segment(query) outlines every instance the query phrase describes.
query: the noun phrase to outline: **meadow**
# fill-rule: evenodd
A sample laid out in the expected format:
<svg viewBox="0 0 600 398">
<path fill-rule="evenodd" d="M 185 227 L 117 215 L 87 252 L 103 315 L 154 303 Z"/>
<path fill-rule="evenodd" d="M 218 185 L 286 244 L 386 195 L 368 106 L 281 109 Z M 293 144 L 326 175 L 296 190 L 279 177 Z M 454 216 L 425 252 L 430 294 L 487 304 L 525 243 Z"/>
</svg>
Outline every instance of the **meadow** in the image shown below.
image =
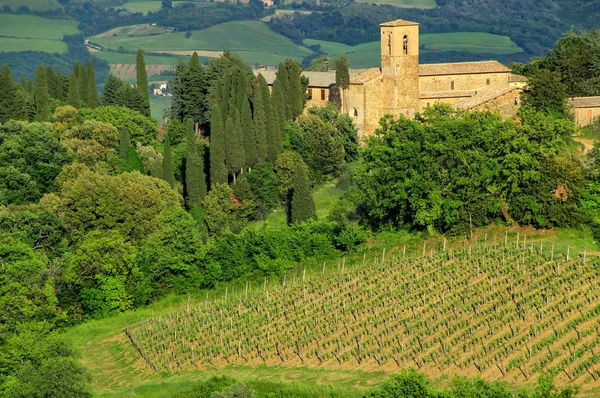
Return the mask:
<svg viewBox="0 0 600 398">
<path fill-rule="evenodd" d="M 45 11 L 58 9 L 63 8 L 57 0 L 0 0 L 0 10 L 7 6 L 11 8 L 14 13 L 20 6 L 25 6 L 34 11 Z"/>
<path fill-rule="evenodd" d="M 458 32 L 456 33 L 445 33 L 421 34 L 419 38 L 422 54 L 431 51 L 466 51 L 474 53 L 497 54 L 505 54 L 521 52 L 523 50 L 515 44 L 509 37 L 479 32 Z M 351 46 L 341 43 L 310 39 L 305 39 L 304 44 L 309 46 L 319 44 L 323 50 L 332 57 L 336 57 L 342 54 L 346 54 L 353 68 L 366 68 L 379 66 L 380 62 L 380 42 L 374 42 L 365 43 L 355 46 Z"/>
<path fill-rule="evenodd" d="M 433 8 L 437 7 L 435 0 L 357 0 L 360 2 L 371 4 L 387 4 L 399 7 L 408 8 Z"/>
<path fill-rule="evenodd" d="M 158 11 L 161 7 L 161 0 L 128 0 L 122 7 L 128 8 L 140 13 L 147 14 L 150 10 L 150 12 L 154 12 Z M 173 1 L 173 5 L 175 6 L 182 3 L 188 3 L 185 1 Z"/>
<path fill-rule="evenodd" d="M 145 51 L 166 52 L 173 51 L 177 53 L 186 52 L 190 53 L 197 50 L 221 52 L 226 49 L 238 54 L 247 62 L 251 64 L 276 64 L 288 58 L 294 58 L 299 59 L 311 53 L 309 49 L 295 44 L 290 40 L 271 31 L 266 24 L 256 21 L 235 21 L 214 26 L 203 30 L 193 31 L 191 37 L 187 38 L 185 32 L 168 33 L 144 36 L 130 36 L 126 35 L 108 36 L 99 35 L 88 38 L 104 47 L 117 50 L 121 45 L 124 49 L 134 51 L 141 47 Z"/>
<path fill-rule="evenodd" d="M 160 123 L 165 123 L 164 113 L 170 108 L 172 97 L 164 96 L 158 96 L 150 95 L 150 105 L 151 113 L 152 117 Z M 168 78 L 165 79 L 168 80 Z"/>
<path fill-rule="evenodd" d="M 53 53 L 57 52 L 60 53 L 67 51 L 67 45 L 61 40 L 64 36 L 78 33 L 77 25 L 76 21 L 53 19 L 30 15 L 0 14 L 0 51 L 16 51 L 35 50 Z"/>
</svg>

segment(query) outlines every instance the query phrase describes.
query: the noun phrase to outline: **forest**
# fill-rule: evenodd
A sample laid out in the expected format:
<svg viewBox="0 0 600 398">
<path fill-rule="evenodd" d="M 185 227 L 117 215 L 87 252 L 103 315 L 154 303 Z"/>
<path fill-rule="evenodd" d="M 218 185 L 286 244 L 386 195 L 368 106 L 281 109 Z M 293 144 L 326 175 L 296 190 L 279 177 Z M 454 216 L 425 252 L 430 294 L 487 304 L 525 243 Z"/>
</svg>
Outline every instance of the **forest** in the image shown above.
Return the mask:
<svg viewBox="0 0 600 398">
<path fill-rule="evenodd" d="M 307 80 L 301 77 L 301 66 L 291 59 L 280 64 L 272 89 L 237 56 L 228 52 L 202 66 L 197 55 L 177 65 L 171 84 L 173 99 L 167 126 L 159 126 L 150 116 L 148 84 L 143 51 L 137 53 L 138 76 L 133 86 L 112 75 L 106 79 L 103 93 L 97 92 L 95 64 L 76 63 L 68 75 L 42 64 L 36 68 L 33 80 L 15 80 L 8 65 L 1 69 L 0 78 L 0 176 L 0 393 L 10 397 L 90 396 L 90 376 L 64 332 L 75 326 L 153 304 L 170 295 L 193 295 L 234 281 L 263 282 L 263 278 L 284 276 L 301 262 L 320 262 L 354 252 L 357 246 L 385 231 L 404 231 L 408 234 L 472 236 L 474 229 L 494 224 L 531 226 L 537 228 L 572 227 L 586 230 L 600 239 L 600 146 L 581 157 L 572 149 L 574 128 L 565 102 L 568 94 L 593 92 L 598 71 L 587 66 L 600 54 L 594 32 L 563 37 L 547 57 L 512 67 L 531 77 L 531 90 L 526 96 L 518 120 L 505 120 L 489 112 L 459 112 L 442 106 L 429 109 L 412 120 L 385 116 L 377 133 L 360 145 L 356 126 L 333 105 L 305 110 Z M 496 396 L 511 396 L 504 385 L 460 379 L 446 391 L 436 391 L 423 376 L 413 372 L 402 375 L 367 393 L 369 397 L 408 396 L 402 387 L 417 391 L 414 396 L 464 397 L 471 391 L 498 391 Z M 345 193 L 326 217 L 318 218 L 313 191 L 325 183 L 345 185 Z M 231 380 L 216 380 L 212 387 L 199 386 L 195 396 L 236 396 L 235 389 L 247 388 Z M 535 397 L 572 397 L 576 389 L 556 390 L 550 379 L 542 375 Z M 268 226 L 264 219 L 277 210 L 284 212 L 286 226 Z M 594 268 L 563 267 L 564 275 L 594 275 Z M 548 259 L 531 251 L 527 265 L 546 263 Z M 585 51 L 573 62 L 570 43 L 578 43 Z M 376 340 L 369 340 L 369 357 L 380 359 Z M 336 71 L 340 85 L 348 75 L 342 62 Z M 526 250 L 505 252 L 519 263 Z M 278 396 L 301 396 L 281 388 Z M 131 335 L 145 336 L 141 327 Z M 509 367 L 518 373 L 520 361 Z M 149 354 L 158 344 L 143 348 Z M 230 346 L 231 356 L 241 353 Z M 417 270 L 425 265 L 410 263 Z M 318 348 L 309 355 L 322 355 Z M 151 322 L 169 322 L 170 317 Z"/>
</svg>

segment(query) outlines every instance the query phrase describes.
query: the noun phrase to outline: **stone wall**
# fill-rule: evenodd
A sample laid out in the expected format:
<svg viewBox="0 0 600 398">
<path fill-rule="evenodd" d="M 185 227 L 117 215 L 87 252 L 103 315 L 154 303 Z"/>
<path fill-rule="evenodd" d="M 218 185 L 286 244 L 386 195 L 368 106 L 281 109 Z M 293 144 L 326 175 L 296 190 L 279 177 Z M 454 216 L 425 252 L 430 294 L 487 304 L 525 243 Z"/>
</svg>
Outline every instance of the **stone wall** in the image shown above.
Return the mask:
<svg viewBox="0 0 600 398">
<path fill-rule="evenodd" d="M 453 98 L 449 98 L 431 99 L 420 99 L 419 102 L 419 111 L 421 112 L 428 107 L 432 107 L 436 104 L 445 104 L 452 105 L 464 99 L 464 97 L 457 97 Z"/>
<path fill-rule="evenodd" d="M 515 117 L 519 109 L 521 101 L 520 97 L 523 91 L 518 90 L 514 90 L 485 103 L 470 109 L 472 111 L 480 111 L 489 110 L 493 112 L 498 112 L 504 118 L 510 118 Z"/>
<path fill-rule="evenodd" d="M 600 107 L 588 107 L 584 108 L 573 108 L 572 111 L 574 115 L 574 120 L 575 124 L 579 127 L 583 127 L 592 124 L 596 118 L 600 117 Z"/>
<path fill-rule="evenodd" d="M 308 108 L 315 106 L 326 106 L 329 101 L 330 92 L 330 88 L 316 88 L 312 87 L 308 89 L 308 93 L 310 97 L 306 103 L 305 107 Z"/>
<path fill-rule="evenodd" d="M 489 80 L 489 85 L 505 87 L 509 85 L 508 81 L 509 73 L 482 73 L 478 74 L 450 75 L 426 76 L 420 76 L 419 80 L 420 92 L 433 92 L 450 91 L 454 90 L 458 91 L 463 90 L 474 90 L 488 85 L 486 80 Z M 452 90 L 452 82 L 454 82 L 454 87 Z"/>
</svg>

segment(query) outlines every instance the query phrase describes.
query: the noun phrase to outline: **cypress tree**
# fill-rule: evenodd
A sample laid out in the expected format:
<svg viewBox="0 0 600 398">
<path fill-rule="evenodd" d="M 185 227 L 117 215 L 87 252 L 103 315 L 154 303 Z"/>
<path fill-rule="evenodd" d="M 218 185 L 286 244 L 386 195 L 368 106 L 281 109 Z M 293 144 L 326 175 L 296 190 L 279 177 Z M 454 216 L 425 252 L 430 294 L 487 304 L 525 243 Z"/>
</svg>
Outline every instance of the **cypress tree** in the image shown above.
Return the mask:
<svg viewBox="0 0 600 398">
<path fill-rule="evenodd" d="M 170 85 L 170 91 L 172 95 L 171 107 L 169 112 L 171 117 L 183 122 L 184 112 L 183 93 L 185 89 L 184 84 L 184 75 L 186 68 L 186 66 L 180 58 L 175 68 L 175 72 L 174 76 L 171 80 Z"/>
<path fill-rule="evenodd" d="M 304 94 L 300 77 L 301 75 L 301 68 L 297 61 L 293 60 L 289 60 L 285 62 L 288 64 L 288 95 L 292 117 L 296 118 L 303 113 L 304 102 L 303 100 Z"/>
<path fill-rule="evenodd" d="M 237 82 L 240 71 L 239 68 L 236 67 L 230 70 L 230 75 L 229 79 L 230 83 L 230 88 L 228 110 L 228 117 L 235 121 L 236 114 L 237 110 Z"/>
<path fill-rule="evenodd" d="M 57 79 L 56 75 L 51 67 L 46 67 L 46 77 L 48 88 L 48 92 L 50 97 L 53 98 L 57 98 Z"/>
<path fill-rule="evenodd" d="M 268 156 L 270 161 L 274 163 L 277 157 L 283 150 L 283 138 L 281 126 L 279 121 L 279 117 L 277 111 L 275 102 L 275 97 L 273 97 L 268 100 L 273 102 L 271 108 L 271 114 L 267 118 L 267 128 Z"/>
<path fill-rule="evenodd" d="M 231 85 L 230 74 L 226 73 L 222 78 L 222 93 L 220 105 L 220 112 L 222 119 L 223 124 L 225 124 L 229 113 L 229 100 L 231 92 Z"/>
<path fill-rule="evenodd" d="M 35 74 L 34 89 L 34 95 L 36 110 L 35 121 L 47 121 L 50 117 L 50 100 L 48 90 L 47 80 L 46 75 L 46 69 L 40 65 L 36 70 Z"/>
<path fill-rule="evenodd" d="M 243 134 L 243 140 L 245 153 L 246 167 L 249 169 L 256 164 L 257 153 L 256 144 L 257 146 L 255 131 L 249 101 L 247 97 L 242 99 L 241 126 Z"/>
<path fill-rule="evenodd" d="M 127 158 L 127 154 L 129 149 L 131 145 L 131 140 L 129 131 L 126 127 L 122 127 L 119 131 L 119 154 L 121 158 L 121 159 L 125 160 Z"/>
<path fill-rule="evenodd" d="M 136 82 L 137 88 L 141 96 L 142 100 L 142 104 L 141 109 L 143 109 L 142 115 L 150 116 L 150 108 L 148 88 L 148 79 L 145 65 L 145 61 L 143 51 L 138 48 L 136 58 Z"/>
<path fill-rule="evenodd" d="M 343 96 L 343 109 L 345 113 L 347 113 L 346 106 L 346 91 L 349 87 L 350 81 L 349 68 L 350 68 L 348 60 L 345 55 L 340 55 L 336 61 L 336 73 L 335 77 L 336 81 L 336 85 L 342 90 Z"/>
<path fill-rule="evenodd" d="M 187 120 L 187 146 L 186 169 L 186 187 L 188 208 L 192 208 L 194 206 L 199 206 L 206 196 L 206 183 L 202 159 L 198 154 L 196 144 L 196 140 L 195 123 L 190 119 Z"/>
<path fill-rule="evenodd" d="M 73 72 L 70 77 L 69 80 L 67 98 L 67 103 L 72 106 L 76 108 L 80 108 L 80 101 L 79 90 L 77 82 L 77 76 L 75 72 Z"/>
<path fill-rule="evenodd" d="M 260 88 L 260 80 L 257 87 L 255 87 L 253 99 L 254 111 L 253 120 L 254 118 L 254 130 L 256 138 L 256 164 L 259 165 L 265 163 L 268 159 L 267 121 L 267 117 L 264 106 L 262 92 Z"/>
<path fill-rule="evenodd" d="M 240 71 L 237 78 L 237 87 L 236 91 L 237 93 L 237 97 L 236 102 L 237 110 L 241 116 L 245 101 L 248 97 L 248 83 L 244 69 Z"/>
<path fill-rule="evenodd" d="M 292 120 L 292 114 L 290 105 L 289 92 L 288 94 L 289 89 L 288 84 L 289 86 L 288 72 L 285 63 L 280 63 L 277 70 L 276 75 L 276 80 L 278 80 L 280 84 L 284 99 L 284 103 L 285 117 L 286 120 Z"/>
<path fill-rule="evenodd" d="M 124 82 L 117 77 L 111 73 L 105 82 L 101 103 L 103 106 L 112 105 L 123 105 L 122 95 Z"/>
<path fill-rule="evenodd" d="M 173 170 L 171 151 L 168 135 L 165 135 L 164 149 L 163 154 L 163 179 L 168 182 L 168 183 L 173 189 L 176 183 Z"/>
<path fill-rule="evenodd" d="M 225 163 L 229 172 L 233 177 L 235 181 L 237 175 L 244 166 L 245 162 L 243 143 L 243 135 L 241 130 L 239 114 L 236 113 L 236 118 L 234 122 L 231 118 L 227 119 L 225 126 Z"/>
<path fill-rule="evenodd" d="M 297 167 L 294 172 L 294 186 L 291 204 L 291 223 L 296 223 L 308 220 L 314 218 L 316 214 L 314 201 L 309 188 L 309 183 L 305 168 L 303 167 Z"/>
<path fill-rule="evenodd" d="M 4 123 L 9 120 L 13 119 L 16 120 L 25 118 L 23 113 L 25 106 L 25 101 L 24 94 L 19 86 L 14 81 L 8 65 L 4 64 L 0 73 L 0 87 L 3 87 L 0 91 L 0 123 Z"/>
<path fill-rule="evenodd" d="M 276 110 L 277 115 L 280 127 L 281 129 L 285 124 L 286 120 L 285 107 L 285 100 L 284 95 L 280 81 L 276 79 L 273 84 L 273 88 L 272 97 L 273 98 L 272 105 Z"/>
<path fill-rule="evenodd" d="M 225 164 L 225 141 L 223 124 L 220 112 L 220 108 L 218 104 L 214 104 L 212 108 L 211 121 L 211 126 L 210 145 L 209 149 L 210 153 L 210 182 L 211 188 L 219 184 L 228 182 L 228 173 Z"/>
<path fill-rule="evenodd" d="M 184 118 L 190 118 L 197 124 L 203 121 L 204 116 L 206 112 L 206 79 L 204 69 L 200 63 L 198 55 L 195 51 L 186 68 L 183 81 L 184 85 L 184 91 L 182 92 L 182 96 L 184 107 Z"/>
<path fill-rule="evenodd" d="M 98 95 L 97 88 L 95 80 L 95 74 L 93 65 L 90 59 L 88 62 L 88 72 L 87 76 L 88 80 L 87 95 L 88 95 L 87 100 L 87 105 L 92 108 L 98 107 Z"/>
<path fill-rule="evenodd" d="M 62 102 L 66 102 L 66 89 L 65 78 L 62 74 L 60 70 L 58 70 L 56 78 L 56 99 Z M 67 81 L 68 83 L 68 79 L 67 77 Z"/>
<path fill-rule="evenodd" d="M 78 64 L 77 80 L 77 84 L 79 92 L 79 98 L 80 106 L 87 105 L 88 97 L 88 81 L 86 67 L 82 64 Z"/>
</svg>

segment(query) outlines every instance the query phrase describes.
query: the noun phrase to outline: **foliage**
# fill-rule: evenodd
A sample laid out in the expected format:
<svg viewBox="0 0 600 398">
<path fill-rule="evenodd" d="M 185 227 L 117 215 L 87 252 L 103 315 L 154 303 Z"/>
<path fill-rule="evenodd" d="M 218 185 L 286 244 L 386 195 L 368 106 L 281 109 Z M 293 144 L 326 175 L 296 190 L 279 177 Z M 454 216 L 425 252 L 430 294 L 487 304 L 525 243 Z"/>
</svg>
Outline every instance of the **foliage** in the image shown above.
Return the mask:
<svg viewBox="0 0 600 398">
<path fill-rule="evenodd" d="M 210 232 L 215 233 L 220 233 L 229 230 L 239 232 L 246 224 L 250 215 L 253 214 L 256 205 L 254 201 L 250 199 L 242 201 L 235 197 L 231 188 L 226 184 L 216 184 L 207 195 L 202 205 L 206 208 L 205 222 Z"/>
<path fill-rule="evenodd" d="M 297 152 L 291 151 L 285 151 L 278 156 L 274 166 L 274 168 L 280 200 L 287 204 L 290 200 L 294 185 L 294 174 L 298 168 L 303 168 L 307 171 L 307 167 L 302 158 Z"/>
<path fill-rule="evenodd" d="M 351 162 L 358 159 L 358 150 L 359 146 L 358 139 L 358 131 L 351 118 L 346 114 L 342 114 L 334 104 L 329 103 L 324 107 L 312 107 L 308 109 L 308 113 L 316 115 L 325 123 L 329 122 L 335 126 L 336 130 L 335 138 L 344 147 L 345 161 L 347 162 Z"/>
<path fill-rule="evenodd" d="M 49 100 L 48 85 L 46 75 L 46 69 L 41 64 L 36 70 L 34 83 L 36 112 L 35 120 L 40 122 L 47 121 L 50 116 L 50 107 Z"/>
<path fill-rule="evenodd" d="M 256 212 L 254 216 L 255 219 L 264 219 L 268 215 L 269 211 L 277 205 L 278 201 L 278 190 L 276 178 L 272 164 L 266 162 L 266 164 L 255 166 L 252 171 L 243 175 L 243 179 L 249 183 L 251 192 L 257 203 Z"/>
<path fill-rule="evenodd" d="M 216 104 L 212 106 L 211 125 L 211 138 L 209 150 L 210 150 L 210 187 L 211 189 L 218 184 L 227 183 L 227 169 L 225 165 L 225 132 L 219 106 Z"/>
<path fill-rule="evenodd" d="M 290 212 L 289 210 L 291 223 L 303 222 L 316 217 L 314 201 L 309 186 L 309 180 L 305 169 L 299 166 L 294 173 L 294 186 L 292 196 Z"/>
<path fill-rule="evenodd" d="M 341 54 L 335 61 L 336 77 L 336 85 L 344 90 L 349 88 L 350 81 L 349 70 L 350 65 L 346 56 Z"/>
<path fill-rule="evenodd" d="M 145 63 L 144 55 L 142 50 L 138 48 L 136 56 L 136 87 L 139 92 L 141 97 L 141 101 L 140 101 L 142 108 L 140 112 L 144 115 L 150 117 L 150 108 L 148 86 L 148 80 Z"/>
<path fill-rule="evenodd" d="M 102 106 L 94 109 L 86 108 L 81 109 L 79 112 L 83 120 L 96 120 L 101 122 L 110 123 L 118 129 L 127 128 L 130 134 L 132 143 L 140 143 L 143 145 L 148 145 L 156 139 L 157 123 L 154 119 L 144 116 L 138 112 L 121 106 L 112 106 Z"/>
<path fill-rule="evenodd" d="M 25 94 L 21 88 L 14 81 L 8 65 L 4 65 L 0 74 L 0 87 L 4 87 L 0 92 L 0 123 L 5 123 L 9 120 L 20 120 L 24 118 Z"/>
<path fill-rule="evenodd" d="M 204 199 L 207 193 L 206 182 L 206 178 L 204 172 L 204 165 L 196 147 L 196 136 L 192 119 L 188 119 L 187 140 L 186 148 L 187 150 L 185 174 L 185 187 L 187 195 L 187 202 L 188 208 L 195 206 L 199 206 Z"/>
</svg>

